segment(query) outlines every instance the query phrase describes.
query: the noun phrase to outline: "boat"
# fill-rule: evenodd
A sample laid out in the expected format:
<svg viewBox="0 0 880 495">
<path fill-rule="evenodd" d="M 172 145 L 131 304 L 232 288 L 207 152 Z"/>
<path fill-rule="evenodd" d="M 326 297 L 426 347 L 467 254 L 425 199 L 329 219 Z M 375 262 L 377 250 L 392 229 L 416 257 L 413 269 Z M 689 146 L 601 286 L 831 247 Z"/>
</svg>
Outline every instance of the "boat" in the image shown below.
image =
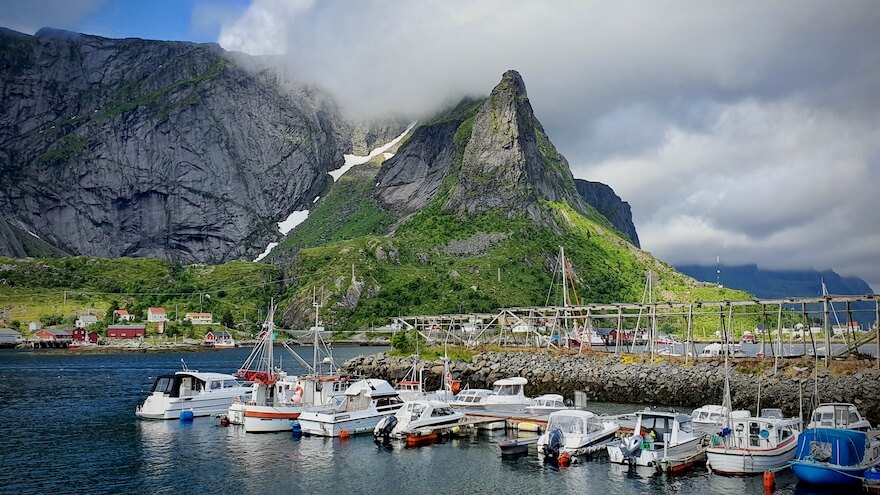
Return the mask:
<svg viewBox="0 0 880 495">
<path fill-rule="evenodd" d="M 757 344 L 757 340 L 756 335 L 752 332 L 747 331 L 742 334 L 741 343 L 742 344 Z"/>
<path fill-rule="evenodd" d="M 448 403 L 434 400 L 421 399 L 413 401 L 407 401 L 396 413 L 393 420 L 389 418 L 377 424 L 374 430 L 374 435 L 378 437 L 389 437 L 404 438 L 408 435 L 430 435 L 434 430 L 446 427 L 452 427 L 459 423 L 464 417 L 463 413 L 455 411 Z M 392 423 L 392 426 L 389 433 L 389 427 Z"/>
<path fill-rule="evenodd" d="M 407 375 L 399 382 L 396 389 L 401 399 L 405 401 L 425 398 L 433 400 L 439 400 L 448 402 L 453 400 L 460 387 L 460 382 L 452 379 L 448 356 L 444 356 L 443 361 L 443 373 L 442 388 L 432 392 L 426 392 L 423 388 L 423 368 L 418 354 L 412 356 L 413 360 L 413 364 Z"/>
<path fill-rule="evenodd" d="M 712 358 L 724 356 L 726 350 L 731 357 L 744 357 L 746 356 L 742 349 L 742 344 L 730 344 L 712 343 L 704 347 L 698 355 L 699 358 Z"/>
<path fill-rule="evenodd" d="M 720 431 L 724 424 L 728 411 L 727 407 L 720 405 L 706 405 L 696 409 L 690 414 L 695 428 L 710 433 Z"/>
<path fill-rule="evenodd" d="M 520 411 L 530 404 L 530 399 L 524 395 L 524 387 L 527 383 L 527 379 L 522 377 L 512 377 L 495 381 L 493 384 L 493 392 L 482 399 L 481 404 L 486 411 Z"/>
<path fill-rule="evenodd" d="M 394 415 L 404 404 L 397 392 L 387 381 L 379 379 L 362 379 L 350 385 L 343 395 L 334 398 L 333 403 L 327 406 L 318 406 L 304 410 L 299 416 L 298 421 L 304 434 L 335 437 L 373 431 L 376 426 L 384 417 Z"/>
<path fill-rule="evenodd" d="M 238 381 L 237 377 L 229 374 L 202 372 L 186 369 L 171 375 L 161 375 L 156 378 L 150 394 L 142 404 L 136 408 L 136 417 L 144 419 L 178 419 L 182 411 L 191 411 L 194 416 L 208 416 L 225 412 L 235 398 L 251 395 L 250 387 Z"/>
<path fill-rule="evenodd" d="M 761 416 L 755 418 L 747 411 L 734 411 L 730 413 L 729 427 L 724 430 L 725 435 L 713 435 L 710 445 L 707 449 L 707 466 L 713 472 L 726 475 L 756 475 L 769 471 L 776 471 L 785 467 L 795 454 L 802 421 L 798 418 L 782 418 L 780 410 L 770 409 L 762 412 Z"/>
<path fill-rule="evenodd" d="M 702 444 L 706 433 L 694 429 L 691 417 L 680 413 L 657 411 L 641 411 L 636 413 L 636 424 L 633 434 L 626 436 L 619 442 L 609 444 L 605 447 L 612 463 L 625 464 L 661 468 L 661 461 L 684 459 L 693 459 L 693 463 L 699 460 L 698 456 L 704 451 Z"/>
<path fill-rule="evenodd" d="M 543 456 L 545 461 L 555 461 L 561 454 L 566 453 L 573 455 L 583 455 L 604 447 L 606 443 L 613 441 L 620 427 L 617 423 L 600 417 L 591 412 L 576 410 L 554 411 L 549 417 L 546 432 L 541 435 L 537 443 L 539 453 Z"/>
<path fill-rule="evenodd" d="M 235 348 L 237 345 L 234 339 L 230 338 L 219 340 L 214 342 L 212 346 L 216 349 L 228 349 Z"/>
<path fill-rule="evenodd" d="M 848 403 L 822 403 L 815 409 L 807 426 L 808 429 L 819 428 L 845 429 L 863 431 L 869 431 L 871 427 L 870 423 L 861 416 L 855 405 Z"/>
<path fill-rule="evenodd" d="M 348 377 L 334 373 L 334 363 L 329 348 L 323 345 L 319 335 L 324 329 L 319 323 L 316 303 L 316 324 L 310 330 L 314 332 L 313 361 L 311 365 L 285 344 L 285 348 L 307 371 L 306 375 L 298 377 L 289 375 L 274 365 L 274 302 L 272 302 L 260 341 L 236 374 L 253 383 L 251 394 L 246 400 L 233 401 L 226 413 L 230 424 L 242 424 L 246 433 L 259 433 L 291 431 L 291 420 L 296 420 L 307 407 L 325 405 L 333 398 L 344 393 L 350 384 Z M 322 369 L 323 364 L 329 365 L 329 371 L 325 374 Z M 321 353 L 326 354 L 323 360 L 317 359 Z"/>
<path fill-rule="evenodd" d="M 798 439 L 795 459 L 789 463 L 795 475 L 803 482 L 816 485 L 845 486 L 861 482 L 866 476 L 866 472 L 880 463 L 880 432 L 848 429 L 824 428 L 808 428 Z"/>
<path fill-rule="evenodd" d="M 483 408 L 482 403 L 483 398 L 491 394 L 493 390 L 473 388 L 475 389 L 466 388 L 460 392 L 455 396 L 454 400 L 450 402 L 450 405 L 457 409 L 470 410 L 478 410 Z"/>
<path fill-rule="evenodd" d="M 531 399 L 529 405 L 524 408 L 529 412 L 533 414 L 546 415 L 558 411 L 569 409 L 564 402 L 563 396 L 558 394 L 545 394 Z"/>
</svg>

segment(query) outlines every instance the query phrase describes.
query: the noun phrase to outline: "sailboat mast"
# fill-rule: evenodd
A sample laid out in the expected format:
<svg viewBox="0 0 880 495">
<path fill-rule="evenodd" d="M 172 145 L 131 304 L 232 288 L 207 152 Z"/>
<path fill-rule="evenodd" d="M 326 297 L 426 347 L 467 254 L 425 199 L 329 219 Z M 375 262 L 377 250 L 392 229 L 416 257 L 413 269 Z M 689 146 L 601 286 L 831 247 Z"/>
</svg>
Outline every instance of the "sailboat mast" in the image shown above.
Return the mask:
<svg viewBox="0 0 880 495">
<path fill-rule="evenodd" d="M 319 342 L 318 344 L 319 312 L 320 304 L 317 299 L 317 294 L 315 289 L 313 289 L 313 304 L 315 308 L 315 324 L 313 328 L 314 333 L 313 352 L 313 372 L 316 376 L 318 373 L 317 363 L 318 361 L 318 350 Z"/>
<path fill-rule="evenodd" d="M 274 299 L 271 299 L 270 302 L 268 324 L 267 346 L 266 352 L 267 354 L 267 372 L 271 375 L 274 371 L 273 353 L 274 339 L 274 314 L 275 310 Z"/>
</svg>

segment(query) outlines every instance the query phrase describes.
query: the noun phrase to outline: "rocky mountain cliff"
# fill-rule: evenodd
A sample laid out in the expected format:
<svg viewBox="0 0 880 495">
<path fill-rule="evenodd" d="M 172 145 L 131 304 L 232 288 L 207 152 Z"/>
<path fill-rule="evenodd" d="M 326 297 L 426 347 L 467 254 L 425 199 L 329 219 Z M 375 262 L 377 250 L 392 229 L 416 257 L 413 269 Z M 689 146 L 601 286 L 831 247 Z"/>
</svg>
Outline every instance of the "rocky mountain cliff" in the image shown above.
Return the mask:
<svg viewBox="0 0 880 495">
<path fill-rule="evenodd" d="M 399 134 L 406 123 L 391 120 L 376 126 L 347 123 L 331 99 L 314 88 L 284 80 L 269 69 L 254 70 L 255 62 L 226 52 L 216 45 L 130 39 L 116 40 L 46 29 L 30 36 L 0 28 L 0 198 L 0 212 L 10 227 L 32 233 L 63 252 L 107 257 L 146 256 L 179 261 L 218 263 L 234 259 L 253 259 L 269 241 L 281 238 L 275 223 L 312 202 L 332 182 L 327 172 L 341 166 L 343 152 L 360 151 Z M 21 255 L 22 247 L 6 234 L 0 236 L 0 253 Z"/>
<path fill-rule="evenodd" d="M 625 235 L 636 247 L 640 247 L 638 236 L 632 217 L 632 213 L 629 203 L 623 200 L 615 193 L 611 187 L 605 184 L 581 179 L 574 179 L 575 186 L 578 193 L 586 203 L 592 206 L 612 223 L 616 229 Z"/>
</svg>

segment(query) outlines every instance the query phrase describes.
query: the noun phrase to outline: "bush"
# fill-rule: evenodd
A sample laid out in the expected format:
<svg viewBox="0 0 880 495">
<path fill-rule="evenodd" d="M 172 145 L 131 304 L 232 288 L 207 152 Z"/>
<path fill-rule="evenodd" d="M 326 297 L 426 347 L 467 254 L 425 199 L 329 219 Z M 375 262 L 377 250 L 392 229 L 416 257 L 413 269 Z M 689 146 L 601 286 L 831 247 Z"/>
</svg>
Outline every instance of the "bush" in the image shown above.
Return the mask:
<svg viewBox="0 0 880 495">
<path fill-rule="evenodd" d="M 401 330 L 395 333 L 391 338 L 391 344 L 393 349 L 399 353 L 405 354 L 409 354 L 413 352 L 415 347 L 415 342 L 413 338 L 410 338 L 409 332 Z"/>
</svg>

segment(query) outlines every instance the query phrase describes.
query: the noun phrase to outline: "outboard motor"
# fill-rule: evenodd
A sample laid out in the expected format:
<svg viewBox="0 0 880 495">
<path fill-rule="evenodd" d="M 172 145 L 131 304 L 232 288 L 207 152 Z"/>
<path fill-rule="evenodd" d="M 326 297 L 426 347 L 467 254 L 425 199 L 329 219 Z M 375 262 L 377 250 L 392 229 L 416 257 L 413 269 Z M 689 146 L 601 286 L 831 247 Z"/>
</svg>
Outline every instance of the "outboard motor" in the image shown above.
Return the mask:
<svg viewBox="0 0 880 495">
<path fill-rule="evenodd" d="M 556 461 L 559 455 L 559 452 L 563 444 L 563 436 L 561 430 L 557 428 L 555 428 L 547 432 L 548 438 L 547 444 L 542 447 L 542 452 L 545 462 L 552 462 Z"/>
<path fill-rule="evenodd" d="M 631 464 L 634 458 L 639 456 L 643 442 L 643 437 L 640 435 L 633 435 L 627 439 L 620 445 L 620 449 L 624 457 L 630 461 Z"/>
<path fill-rule="evenodd" d="M 379 438 L 386 439 L 387 441 L 398 422 L 397 416 L 391 415 L 385 417 L 381 419 L 377 425 L 374 430 L 374 437 Z"/>
</svg>

